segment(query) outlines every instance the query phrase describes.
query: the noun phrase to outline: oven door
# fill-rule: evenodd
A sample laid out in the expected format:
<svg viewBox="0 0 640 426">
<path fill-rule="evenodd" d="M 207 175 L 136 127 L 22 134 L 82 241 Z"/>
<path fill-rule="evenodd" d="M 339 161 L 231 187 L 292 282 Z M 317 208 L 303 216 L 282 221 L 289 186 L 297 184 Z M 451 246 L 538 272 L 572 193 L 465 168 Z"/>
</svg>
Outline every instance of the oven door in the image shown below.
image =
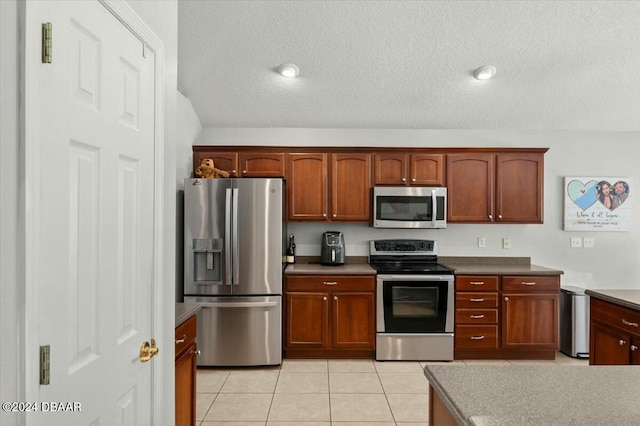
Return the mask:
<svg viewBox="0 0 640 426">
<path fill-rule="evenodd" d="M 377 275 L 377 315 L 376 325 L 378 333 L 454 333 L 454 314 L 453 310 L 454 290 L 454 280 L 452 275 Z"/>
</svg>

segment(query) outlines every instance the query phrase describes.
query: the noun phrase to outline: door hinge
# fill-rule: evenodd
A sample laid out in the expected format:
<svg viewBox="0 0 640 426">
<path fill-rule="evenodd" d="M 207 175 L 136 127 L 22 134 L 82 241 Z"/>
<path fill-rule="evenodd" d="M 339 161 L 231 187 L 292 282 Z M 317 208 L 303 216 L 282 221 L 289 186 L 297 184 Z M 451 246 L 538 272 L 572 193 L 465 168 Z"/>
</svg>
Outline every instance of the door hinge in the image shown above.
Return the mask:
<svg viewBox="0 0 640 426">
<path fill-rule="evenodd" d="M 50 381 L 50 345 L 40 346 L 40 385 L 49 385 Z"/>
<path fill-rule="evenodd" d="M 52 24 L 49 22 L 42 24 L 42 63 L 52 63 Z"/>
</svg>

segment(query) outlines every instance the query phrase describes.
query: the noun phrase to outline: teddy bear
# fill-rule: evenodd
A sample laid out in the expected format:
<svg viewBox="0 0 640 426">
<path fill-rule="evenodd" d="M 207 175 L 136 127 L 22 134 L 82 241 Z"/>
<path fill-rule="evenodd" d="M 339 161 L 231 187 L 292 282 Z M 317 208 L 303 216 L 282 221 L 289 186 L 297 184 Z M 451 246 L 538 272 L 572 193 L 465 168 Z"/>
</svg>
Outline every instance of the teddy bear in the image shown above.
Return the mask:
<svg viewBox="0 0 640 426">
<path fill-rule="evenodd" d="M 201 164 L 197 167 L 195 171 L 195 175 L 201 178 L 217 178 L 221 177 L 223 178 L 227 178 L 231 175 L 229 173 L 223 170 L 219 169 L 214 166 L 214 162 L 211 158 L 202 159 Z"/>
</svg>

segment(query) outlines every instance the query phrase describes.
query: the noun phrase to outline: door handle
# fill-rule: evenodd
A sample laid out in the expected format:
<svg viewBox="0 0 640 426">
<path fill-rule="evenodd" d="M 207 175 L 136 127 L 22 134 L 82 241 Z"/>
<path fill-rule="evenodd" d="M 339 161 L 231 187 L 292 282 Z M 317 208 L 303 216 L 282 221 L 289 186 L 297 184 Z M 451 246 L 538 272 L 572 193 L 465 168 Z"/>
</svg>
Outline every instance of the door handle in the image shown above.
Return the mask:
<svg viewBox="0 0 640 426">
<path fill-rule="evenodd" d="M 273 302 L 224 302 L 216 303 L 218 302 L 201 303 L 201 308 L 245 308 L 266 307 L 270 307 L 277 306 L 277 302 L 275 301 Z"/>
<path fill-rule="evenodd" d="M 141 346 L 140 351 L 140 357 L 139 355 L 140 362 L 147 362 L 159 353 L 159 348 L 157 347 L 155 339 L 152 338 L 150 344 L 148 341 L 144 341 Z"/>
</svg>

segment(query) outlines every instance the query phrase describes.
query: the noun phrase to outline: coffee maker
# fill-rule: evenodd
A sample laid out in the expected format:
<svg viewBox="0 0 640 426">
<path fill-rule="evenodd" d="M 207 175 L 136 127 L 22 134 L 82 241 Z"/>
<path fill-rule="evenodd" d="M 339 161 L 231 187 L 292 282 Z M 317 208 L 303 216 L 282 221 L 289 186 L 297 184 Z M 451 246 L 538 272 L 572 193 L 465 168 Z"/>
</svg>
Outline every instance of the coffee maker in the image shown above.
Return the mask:
<svg viewBox="0 0 640 426">
<path fill-rule="evenodd" d="M 320 264 L 324 265 L 335 266 L 345 264 L 345 245 L 343 233 L 335 231 L 328 231 L 323 233 L 322 239 Z"/>
</svg>

